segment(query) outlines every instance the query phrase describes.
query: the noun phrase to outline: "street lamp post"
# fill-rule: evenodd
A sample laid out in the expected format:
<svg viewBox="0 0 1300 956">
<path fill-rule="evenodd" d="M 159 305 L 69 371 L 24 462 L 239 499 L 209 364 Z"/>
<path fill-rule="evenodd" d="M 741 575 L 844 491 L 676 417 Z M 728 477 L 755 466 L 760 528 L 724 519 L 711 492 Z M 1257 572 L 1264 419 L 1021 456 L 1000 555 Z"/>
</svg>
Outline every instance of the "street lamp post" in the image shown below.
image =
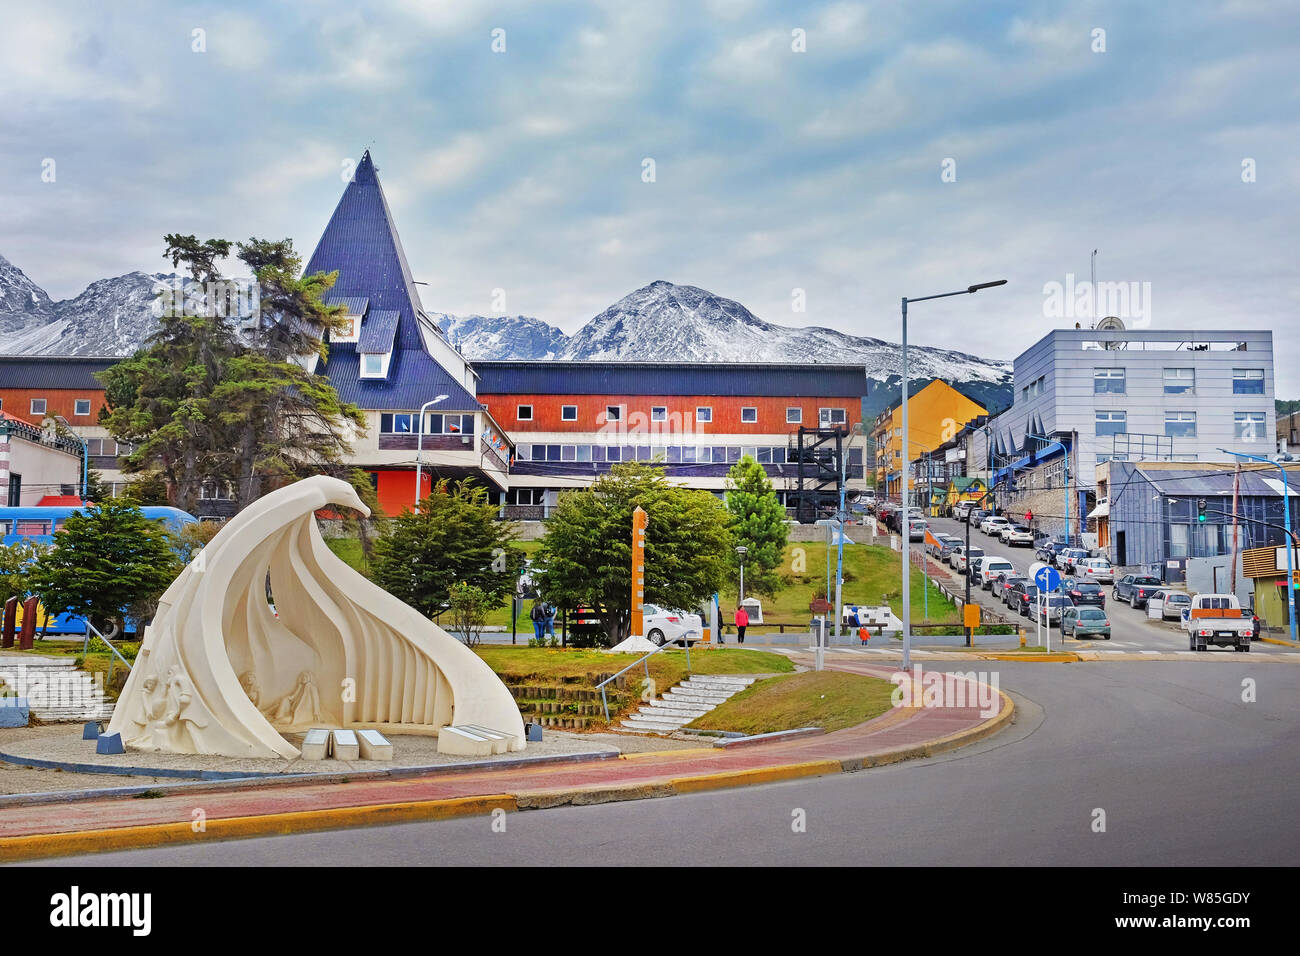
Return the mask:
<svg viewBox="0 0 1300 956">
<path fill-rule="evenodd" d="M 748 548 L 742 545 L 735 548 L 739 561 L 739 587 L 737 605 L 743 604 L 744 596 L 744 563 Z"/>
<path fill-rule="evenodd" d="M 1219 448 L 1218 451 L 1238 457 L 1273 465 L 1282 474 L 1284 525 L 1287 537 L 1286 547 L 1287 557 L 1287 575 L 1286 586 L 1288 617 L 1291 642 L 1297 642 L 1297 624 L 1295 612 L 1293 553 L 1295 546 L 1291 525 L 1288 476 L 1284 467 L 1279 463 L 1264 457 Z"/>
<path fill-rule="evenodd" d="M 414 512 L 419 515 L 419 503 L 421 499 L 422 444 L 425 427 L 425 420 L 427 409 L 447 399 L 450 396 L 443 394 L 421 405 L 417 427 L 417 452 Z"/>
<path fill-rule="evenodd" d="M 903 669 L 910 670 L 910 635 L 911 620 L 910 597 L 910 531 L 908 519 L 909 481 L 907 471 L 910 467 L 910 443 L 908 406 L 909 398 L 908 367 L 907 312 L 909 302 L 916 302 L 964 294 L 972 294 L 983 289 L 1005 285 L 1006 279 L 968 286 L 965 290 L 916 298 L 902 297 L 901 302 L 902 336 L 901 377 L 902 438 L 901 461 L 903 470 L 902 481 L 903 519 L 901 523 L 902 553 Z"/>
</svg>

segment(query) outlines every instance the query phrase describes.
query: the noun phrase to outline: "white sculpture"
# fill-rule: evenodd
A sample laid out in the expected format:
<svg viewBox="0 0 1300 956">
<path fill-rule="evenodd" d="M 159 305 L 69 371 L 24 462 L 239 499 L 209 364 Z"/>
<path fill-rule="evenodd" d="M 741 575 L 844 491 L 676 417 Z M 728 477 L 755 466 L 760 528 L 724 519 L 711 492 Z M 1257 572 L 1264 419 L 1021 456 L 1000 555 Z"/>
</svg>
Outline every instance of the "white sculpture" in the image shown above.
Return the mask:
<svg viewBox="0 0 1300 956">
<path fill-rule="evenodd" d="M 299 751 L 280 734 L 322 726 L 378 729 L 391 734 L 436 733 L 451 723 L 488 727 L 509 737 L 509 751 L 524 749 L 523 721 L 509 690 L 474 652 L 417 612 L 352 569 L 326 547 L 313 514 L 333 504 L 370 514 L 349 483 L 320 475 L 267 494 L 229 521 L 164 593 L 108 727 L 108 733 L 121 733 L 125 746 L 145 750 L 250 757 L 298 757 Z M 268 604 L 267 577 L 276 606 Z"/>
</svg>

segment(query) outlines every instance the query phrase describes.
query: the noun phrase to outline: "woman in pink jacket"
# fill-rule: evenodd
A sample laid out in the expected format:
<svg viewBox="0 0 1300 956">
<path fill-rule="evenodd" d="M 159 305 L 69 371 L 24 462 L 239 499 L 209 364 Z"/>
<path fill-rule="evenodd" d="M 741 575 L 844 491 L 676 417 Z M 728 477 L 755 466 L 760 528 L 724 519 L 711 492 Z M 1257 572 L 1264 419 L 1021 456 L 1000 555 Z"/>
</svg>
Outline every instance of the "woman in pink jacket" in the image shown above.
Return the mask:
<svg viewBox="0 0 1300 956">
<path fill-rule="evenodd" d="M 745 632 L 749 622 L 748 615 L 744 607 L 738 605 L 735 614 L 735 624 L 737 629 L 738 643 L 744 644 Z"/>
</svg>

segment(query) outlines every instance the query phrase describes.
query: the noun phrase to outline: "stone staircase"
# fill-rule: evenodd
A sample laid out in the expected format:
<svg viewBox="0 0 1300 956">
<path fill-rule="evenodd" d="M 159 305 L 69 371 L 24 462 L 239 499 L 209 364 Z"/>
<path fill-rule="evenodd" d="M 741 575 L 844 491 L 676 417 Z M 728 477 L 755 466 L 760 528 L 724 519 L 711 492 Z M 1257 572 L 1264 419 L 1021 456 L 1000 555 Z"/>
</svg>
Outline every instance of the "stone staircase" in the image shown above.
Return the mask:
<svg viewBox="0 0 1300 956">
<path fill-rule="evenodd" d="M 644 704 L 636 713 L 621 721 L 620 730 L 648 733 L 667 733 L 678 730 L 686 724 L 707 713 L 732 696 L 752 684 L 756 678 L 736 675 L 696 675 L 684 682 L 674 686 L 662 697 Z"/>
<path fill-rule="evenodd" d="M 77 722 L 110 719 L 114 705 L 91 674 L 78 669 L 73 658 L 51 658 L 23 654 L 0 656 L 0 680 L 10 694 L 28 698 L 31 713 L 43 722 Z"/>
</svg>

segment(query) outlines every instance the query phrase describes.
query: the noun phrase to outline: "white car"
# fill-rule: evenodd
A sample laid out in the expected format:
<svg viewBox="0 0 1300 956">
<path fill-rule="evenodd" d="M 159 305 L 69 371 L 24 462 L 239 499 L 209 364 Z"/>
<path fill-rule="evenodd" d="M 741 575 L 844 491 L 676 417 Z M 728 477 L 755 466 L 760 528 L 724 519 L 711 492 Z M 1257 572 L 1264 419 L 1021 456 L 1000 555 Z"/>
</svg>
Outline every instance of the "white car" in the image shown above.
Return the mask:
<svg viewBox="0 0 1300 956">
<path fill-rule="evenodd" d="M 1101 583 L 1114 583 L 1114 568 L 1106 558 L 1090 558 L 1076 561 L 1073 567 L 1074 572 L 1078 577 Z"/>
<path fill-rule="evenodd" d="M 993 581 L 1001 574 L 1013 575 L 1015 571 L 1014 567 L 1010 561 L 1004 558 L 990 557 L 981 562 L 979 569 L 979 583 L 981 588 L 989 589 Z"/>
<path fill-rule="evenodd" d="M 952 567 L 960 573 L 966 573 L 970 561 L 979 559 L 983 557 L 984 553 L 982 549 L 972 546 L 968 552 L 963 545 L 953 555 L 950 560 Z"/>
<path fill-rule="evenodd" d="M 1034 534 L 1030 529 L 1022 526 L 1008 526 L 1001 534 L 1002 541 L 1009 546 L 1033 546 L 1034 542 Z"/>
<path fill-rule="evenodd" d="M 1007 518 L 1000 516 L 989 516 L 980 521 L 979 529 L 987 534 L 994 535 L 998 534 L 1001 528 L 1009 523 Z"/>
<path fill-rule="evenodd" d="M 651 604 L 643 604 L 643 615 L 645 635 L 648 640 L 661 646 L 669 642 L 682 644 L 698 642 L 702 639 L 702 620 L 701 615 L 674 610 L 667 610 Z"/>
</svg>

